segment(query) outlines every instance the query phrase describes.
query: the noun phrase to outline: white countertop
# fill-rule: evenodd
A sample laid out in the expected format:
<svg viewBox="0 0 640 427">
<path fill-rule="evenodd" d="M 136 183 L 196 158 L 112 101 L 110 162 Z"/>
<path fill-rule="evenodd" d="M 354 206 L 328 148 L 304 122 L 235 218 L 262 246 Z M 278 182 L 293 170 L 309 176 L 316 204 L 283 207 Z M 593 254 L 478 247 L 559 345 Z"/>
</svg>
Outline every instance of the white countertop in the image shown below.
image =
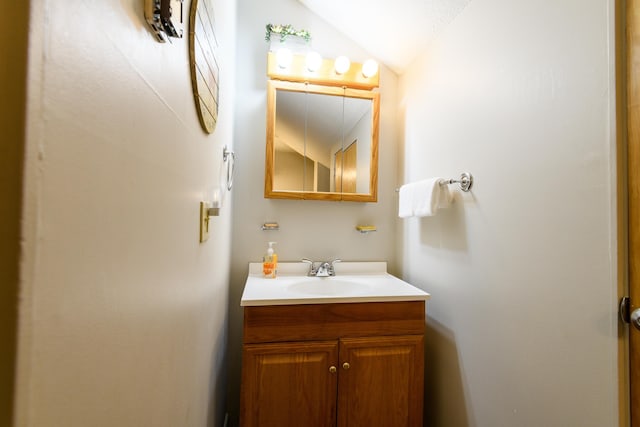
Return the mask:
<svg viewBox="0 0 640 427">
<path fill-rule="evenodd" d="M 342 262 L 335 265 L 336 276 L 330 277 L 307 277 L 309 265 L 301 262 L 283 262 L 278 264 L 278 276 L 272 279 L 262 277 L 262 263 L 250 263 L 248 276 L 241 301 L 241 306 L 285 305 L 303 304 L 405 301 L 428 300 L 431 295 L 386 272 L 386 262 Z"/>
</svg>

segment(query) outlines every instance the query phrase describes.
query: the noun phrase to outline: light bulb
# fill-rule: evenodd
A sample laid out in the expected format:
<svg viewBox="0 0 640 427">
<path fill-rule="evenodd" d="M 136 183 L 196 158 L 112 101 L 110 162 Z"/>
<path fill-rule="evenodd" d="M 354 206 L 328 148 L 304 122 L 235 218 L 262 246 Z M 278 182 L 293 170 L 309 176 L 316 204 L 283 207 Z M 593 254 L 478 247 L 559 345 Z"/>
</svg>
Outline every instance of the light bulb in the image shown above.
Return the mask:
<svg viewBox="0 0 640 427">
<path fill-rule="evenodd" d="M 277 50 L 276 55 L 277 63 L 279 67 L 280 68 L 284 69 L 288 68 L 291 64 L 293 59 L 293 55 L 291 51 L 289 49 L 285 48 L 281 48 Z"/>
<path fill-rule="evenodd" d="M 312 51 L 307 54 L 306 59 L 306 64 L 308 71 L 312 72 L 316 72 L 321 66 L 323 61 L 321 55 L 316 52 Z"/>
<path fill-rule="evenodd" d="M 362 67 L 362 73 L 365 78 L 369 78 L 374 76 L 377 74 L 378 70 L 378 64 L 375 60 L 371 59 L 365 61 Z"/>
<path fill-rule="evenodd" d="M 342 74 L 346 73 L 349 69 L 351 64 L 350 65 L 350 60 L 345 56 L 340 56 L 336 58 L 334 66 L 335 70 L 337 74 Z"/>
</svg>

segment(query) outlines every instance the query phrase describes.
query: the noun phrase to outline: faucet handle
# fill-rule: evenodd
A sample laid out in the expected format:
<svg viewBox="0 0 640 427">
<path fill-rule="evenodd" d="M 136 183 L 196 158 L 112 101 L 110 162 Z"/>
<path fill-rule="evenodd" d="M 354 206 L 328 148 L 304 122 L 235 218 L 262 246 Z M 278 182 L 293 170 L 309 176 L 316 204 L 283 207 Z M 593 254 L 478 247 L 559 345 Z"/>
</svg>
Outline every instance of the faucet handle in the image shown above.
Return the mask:
<svg viewBox="0 0 640 427">
<path fill-rule="evenodd" d="M 308 276 L 313 276 L 316 274 L 317 270 L 314 269 L 314 263 L 312 260 L 305 258 L 304 258 L 300 260 L 305 263 L 308 263 L 310 267 L 309 268 Z"/>
<path fill-rule="evenodd" d="M 329 270 L 329 274 L 332 276 L 335 276 L 335 272 L 334 265 L 336 263 L 342 262 L 342 260 L 340 259 L 335 259 L 330 262 Z"/>
</svg>

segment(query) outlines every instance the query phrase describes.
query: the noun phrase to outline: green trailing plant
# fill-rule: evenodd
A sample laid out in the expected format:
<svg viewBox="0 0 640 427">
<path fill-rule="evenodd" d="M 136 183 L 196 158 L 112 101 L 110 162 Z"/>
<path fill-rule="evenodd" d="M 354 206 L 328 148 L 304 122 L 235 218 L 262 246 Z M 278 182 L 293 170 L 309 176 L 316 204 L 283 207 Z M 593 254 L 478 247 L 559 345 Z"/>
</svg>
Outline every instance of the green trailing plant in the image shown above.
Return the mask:
<svg viewBox="0 0 640 427">
<path fill-rule="evenodd" d="M 306 30 L 298 30 L 294 29 L 291 25 L 280 25 L 266 24 L 266 31 L 265 40 L 270 42 L 272 35 L 277 35 L 282 43 L 284 42 L 288 36 L 295 36 L 303 38 L 308 43 L 311 39 L 311 34 Z"/>
</svg>

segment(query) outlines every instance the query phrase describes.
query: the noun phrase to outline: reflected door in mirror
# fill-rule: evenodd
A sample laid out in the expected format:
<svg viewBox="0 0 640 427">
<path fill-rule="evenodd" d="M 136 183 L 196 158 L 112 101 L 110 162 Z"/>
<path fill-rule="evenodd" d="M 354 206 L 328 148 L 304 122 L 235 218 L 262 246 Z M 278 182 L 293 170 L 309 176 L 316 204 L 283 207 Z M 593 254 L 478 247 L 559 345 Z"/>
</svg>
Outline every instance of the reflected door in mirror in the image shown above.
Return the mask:
<svg viewBox="0 0 640 427">
<path fill-rule="evenodd" d="M 357 184 L 357 141 L 354 141 L 347 147 L 335 153 L 336 167 L 336 183 L 340 182 L 340 185 L 336 185 L 336 188 L 340 188 L 343 193 L 358 193 Z M 338 168 L 338 162 L 340 163 Z"/>
</svg>

